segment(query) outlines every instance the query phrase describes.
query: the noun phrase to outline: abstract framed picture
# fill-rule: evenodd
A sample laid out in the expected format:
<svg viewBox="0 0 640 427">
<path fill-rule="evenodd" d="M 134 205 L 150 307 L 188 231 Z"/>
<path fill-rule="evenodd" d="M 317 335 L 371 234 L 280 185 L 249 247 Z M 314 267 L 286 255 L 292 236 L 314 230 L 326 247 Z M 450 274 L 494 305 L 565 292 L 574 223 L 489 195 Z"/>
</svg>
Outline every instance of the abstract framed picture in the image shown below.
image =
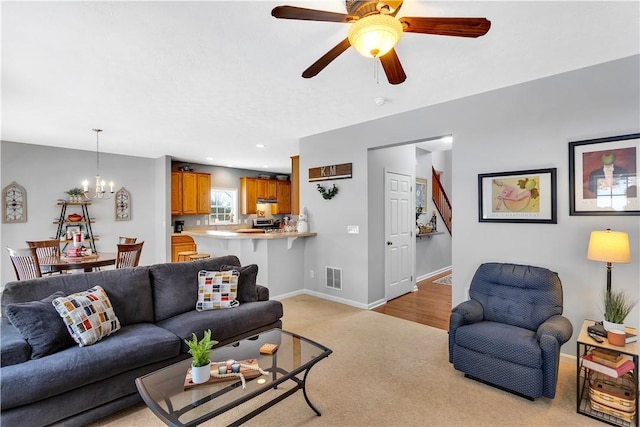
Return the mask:
<svg viewBox="0 0 640 427">
<path fill-rule="evenodd" d="M 573 142 L 569 142 L 569 171 L 570 215 L 640 215 L 640 202 L 637 195 L 640 166 L 640 133 Z"/>
<path fill-rule="evenodd" d="M 556 175 L 556 168 L 528 170 L 494 173 L 478 174 L 479 206 L 479 222 L 533 223 L 540 223 L 557 224 Z"/>
</svg>

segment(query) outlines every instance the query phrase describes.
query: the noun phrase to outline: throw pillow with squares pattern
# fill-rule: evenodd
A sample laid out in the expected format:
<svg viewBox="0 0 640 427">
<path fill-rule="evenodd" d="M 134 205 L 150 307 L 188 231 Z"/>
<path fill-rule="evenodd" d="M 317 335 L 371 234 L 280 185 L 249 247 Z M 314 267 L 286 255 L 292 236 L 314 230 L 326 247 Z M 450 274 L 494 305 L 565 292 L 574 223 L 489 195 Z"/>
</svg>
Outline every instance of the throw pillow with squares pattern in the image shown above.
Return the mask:
<svg viewBox="0 0 640 427">
<path fill-rule="evenodd" d="M 239 306 L 240 303 L 236 300 L 239 274 L 238 270 L 218 271 L 211 271 L 201 270 L 198 274 L 198 297 L 196 305 L 196 310 L 201 311 L 226 308 L 233 308 Z"/>
<path fill-rule="evenodd" d="M 121 325 L 113 309 L 107 294 L 101 286 L 96 286 L 86 291 L 75 293 L 65 297 L 58 297 L 51 302 L 65 323 L 72 337 L 81 347 L 90 345 L 115 332 L 120 329 Z"/>
</svg>

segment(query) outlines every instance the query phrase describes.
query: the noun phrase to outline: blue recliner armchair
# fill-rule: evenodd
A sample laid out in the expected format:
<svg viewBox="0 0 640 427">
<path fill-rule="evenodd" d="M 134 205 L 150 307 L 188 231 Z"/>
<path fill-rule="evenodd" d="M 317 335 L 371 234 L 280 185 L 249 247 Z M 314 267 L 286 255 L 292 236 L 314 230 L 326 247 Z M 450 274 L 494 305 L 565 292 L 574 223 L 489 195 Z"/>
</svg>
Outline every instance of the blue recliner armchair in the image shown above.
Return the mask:
<svg viewBox="0 0 640 427">
<path fill-rule="evenodd" d="M 466 376 L 498 387 L 533 400 L 542 396 L 551 398 L 555 396 L 561 346 L 570 339 L 573 329 L 569 320 L 562 316 L 563 308 L 562 285 L 557 273 L 541 267 L 501 263 L 484 263 L 478 268 L 472 280 L 469 291 L 470 299 L 460 304 L 452 310 L 449 328 L 449 360 L 456 370 L 464 372 Z"/>
</svg>

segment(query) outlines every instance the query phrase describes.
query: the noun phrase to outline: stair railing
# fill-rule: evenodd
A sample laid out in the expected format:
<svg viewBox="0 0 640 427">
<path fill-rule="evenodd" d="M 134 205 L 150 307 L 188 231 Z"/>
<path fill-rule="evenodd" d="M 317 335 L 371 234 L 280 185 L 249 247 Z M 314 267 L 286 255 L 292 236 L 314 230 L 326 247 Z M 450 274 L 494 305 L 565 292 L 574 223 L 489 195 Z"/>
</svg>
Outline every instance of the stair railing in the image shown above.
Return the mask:
<svg viewBox="0 0 640 427">
<path fill-rule="evenodd" d="M 450 234 L 452 234 L 452 209 L 451 204 L 441 183 L 439 176 L 432 166 L 432 198 L 437 209 L 442 219 Z"/>
</svg>

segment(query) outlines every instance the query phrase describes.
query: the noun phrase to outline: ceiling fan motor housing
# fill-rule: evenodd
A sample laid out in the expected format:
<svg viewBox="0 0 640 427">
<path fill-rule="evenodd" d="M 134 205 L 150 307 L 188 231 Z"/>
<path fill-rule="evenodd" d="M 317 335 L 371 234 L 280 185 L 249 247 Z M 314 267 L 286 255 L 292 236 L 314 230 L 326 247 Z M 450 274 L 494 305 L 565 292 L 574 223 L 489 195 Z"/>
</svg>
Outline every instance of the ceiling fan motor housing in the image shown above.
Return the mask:
<svg viewBox="0 0 640 427">
<path fill-rule="evenodd" d="M 391 1 L 367 0 L 346 0 L 346 9 L 348 14 L 360 18 L 373 14 L 377 14 L 381 13 L 390 14 L 397 10 L 402 1 Z M 383 13 L 382 9 L 385 9 Z"/>
</svg>

